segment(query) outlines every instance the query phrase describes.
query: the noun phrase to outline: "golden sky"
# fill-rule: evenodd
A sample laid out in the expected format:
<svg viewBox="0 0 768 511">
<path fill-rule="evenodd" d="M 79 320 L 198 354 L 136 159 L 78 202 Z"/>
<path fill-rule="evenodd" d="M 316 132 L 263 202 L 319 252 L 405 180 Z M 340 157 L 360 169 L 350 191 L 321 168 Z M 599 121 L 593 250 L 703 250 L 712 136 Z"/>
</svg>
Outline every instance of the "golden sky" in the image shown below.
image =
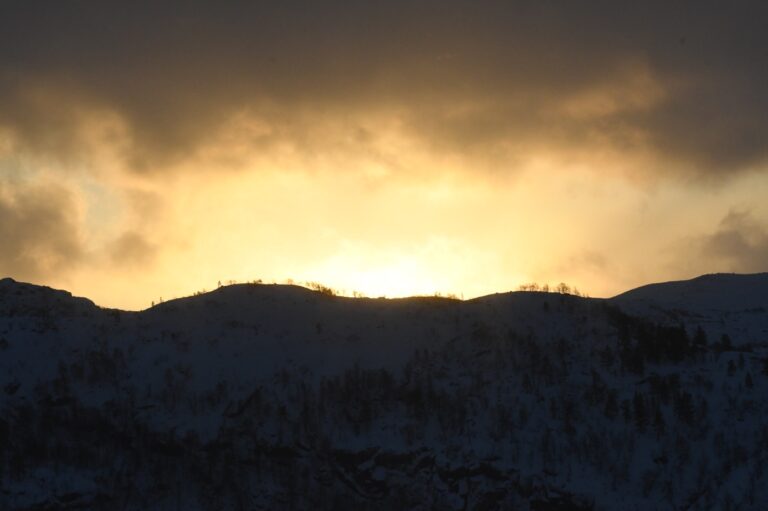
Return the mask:
<svg viewBox="0 0 768 511">
<path fill-rule="evenodd" d="M 193 3 L 21 2 L 9 4 L 0 18 L 0 276 L 63 288 L 107 306 L 141 309 L 156 301 L 215 287 L 218 281 L 318 281 L 338 289 L 372 296 L 449 293 L 470 297 L 513 289 L 526 282 L 570 283 L 594 296 L 609 296 L 644 283 L 722 271 L 768 271 L 768 37 L 763 25 L 768 9 L 765 3 L 642 2 L 635 5 L 594 2 L 395 2 L 228 2 L 226 7 Z"/>
</svg>

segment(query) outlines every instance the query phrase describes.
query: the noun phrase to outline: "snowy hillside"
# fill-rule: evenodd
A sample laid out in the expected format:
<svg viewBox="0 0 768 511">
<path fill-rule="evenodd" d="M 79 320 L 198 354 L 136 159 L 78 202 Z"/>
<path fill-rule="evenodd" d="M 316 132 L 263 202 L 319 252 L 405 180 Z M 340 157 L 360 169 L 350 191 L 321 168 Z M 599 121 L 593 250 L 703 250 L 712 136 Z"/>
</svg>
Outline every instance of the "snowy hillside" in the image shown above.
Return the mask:
<svg viewBox="0 0 768 511">
<path fill-rule="evenodd" d="M 746 275 L 742 274 L 714 274 L 704 275 L 690 280 L 651 284 L 624 293 L 612 299 L 620 302 L 641 301 L 657 304 L 668 309 L 685 309 L 695 311 L 710 311 L 731 312 L 749 309 L 768 307 L 768 273 Z"/>
<path fill-rule="evenodd" d="M 104 309 L 64 292 L 3 279 L 0 283 L 0 509 L 478 509 L 567 510 L 590 509 L 768 509 L 768 393 L 768 275 L 703 276 L 688 282 L 650 285 L 607 300 L 534 292 L 498 294 L 467 301 L 442 298 L 372 299 L 337 297 L 296 286 L 235 285 L 135 312 Z"/>
<path fill-rule="evenodd" d="M 652 284 L 635 289 L 614 297 L 611 301 L 629 313 L 653 318 L 658 321 L 676 324 L 683 323 L 692 329 L 702 327 L 712 339 L 719 339 L 725 333 L 736 343 L 747 343 L 768 340 L 768 273 L 747 275 L 737 274 L 712 274 L 685 281 Z"/>
</svg>

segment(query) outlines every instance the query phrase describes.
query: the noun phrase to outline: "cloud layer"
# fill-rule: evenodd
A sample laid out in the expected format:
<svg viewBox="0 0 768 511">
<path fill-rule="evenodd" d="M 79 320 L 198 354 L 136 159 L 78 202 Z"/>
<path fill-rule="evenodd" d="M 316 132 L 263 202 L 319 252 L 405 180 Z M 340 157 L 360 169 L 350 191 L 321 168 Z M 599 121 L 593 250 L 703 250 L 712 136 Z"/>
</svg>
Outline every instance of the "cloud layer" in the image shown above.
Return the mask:
<svg viewBox="0 0 768 511">
<path fill-rule="evenodd" d="M 355 136 L 365 119 L 376 113 L 396 118 L 398 129 L 439 153 L 451 153 L 474 162 L 481 157 L 492 158 L 497 167 L 514 171 L 518 159 L 558 151 L 586 159 L 597 150 L 649 156 L 648 173 L 721 178 L 763 165 L 768 155 L 768 104 L 767 31 L 768 5 L 763 2 L 643 2 L 630 5 L 611 2 L 461 2 L 457 1 L 397 2 L 228 2 L 224 4 L 193 2 L 17 2 L 5 7 L 0 24 L 0 124 L 8 130 L 18 150 L 53 153 L 59 158 L 76 156 L 83 146 L 83 124 L 104 113 L 115 116 L 121 129 L 114 130 L 127 166 L 135 171 L 160 171 L 202 149 L 239 114 L 261 127 L 248 133 L 246 143 L 255 151 L 286 144 L 304 151 L 323 151 L 346 136 Z"/>
<path fill-rule="evenodd" d="M 768 228 L 751 214 L 747 211 L 730 211 L 722 220 L 716 231 L 709 235 L 705 236 L 699 240 L 701 256 L 706 260 L 714 260 L 724 265 L 728 271 L 743 272 L 763 272 L 767 270 L 766 264 L 768 260 Z"/>
<path fill-rule="evenodd" d="M 20 279 L 35 279 L 48 278 L 57 272 L 68 271 L 82 262 L 84 254 L 82 237 L 79 231 L 77 210 L 74 202 L 66 191 L 54 186 L 3 186 L 0 182 L 0 258 L 0 273 Z"/>
</svg>

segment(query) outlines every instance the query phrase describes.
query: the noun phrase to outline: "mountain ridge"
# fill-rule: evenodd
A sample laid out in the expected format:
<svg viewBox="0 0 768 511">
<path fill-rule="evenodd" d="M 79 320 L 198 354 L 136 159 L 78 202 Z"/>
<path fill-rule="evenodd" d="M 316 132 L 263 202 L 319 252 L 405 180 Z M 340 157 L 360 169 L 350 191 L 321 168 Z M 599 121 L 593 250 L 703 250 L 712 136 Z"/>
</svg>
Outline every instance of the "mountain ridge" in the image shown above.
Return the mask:
<svg viewBox="0 0 768 511">
<path fill-rule="evenodd" d="M 325 296 L 343 300 L 374 301 L 378 303 L 385 301 L 397 302 L 418 301 L 457 301 L 462 302 L 487 301 L 510 295 L 542 294 L 559 296 L 559 292 L 525 291 L 512 290 L 493 293 L 464 300 L 459 298 L 439 295 L 416 295 L 404 297 L 369 297 L 365 296 L 355 297 L 333 294 L 332 290 L 324 291 L 294 284 L 260 283 L 240 283 L 225 285 L 213 290 L 167 300 L 155 304 L 147 308 L 136 311 L 100 306 L 87 297 L 75 296 L 67 290 L 26 282 L 18 281 L 10 277 L 0 278 L 0 291 L 5 287 L 14 287 L 14 289 L 36 290 L 58 296 L 85 300 L 103 309 L 116 310 L 123 312 L 141 312 L 187 300 L 194 300 L 203 297 L 213 298 L 223 293 L 229 294 L 239 292 L 247 297 L 254 288 L 284 293 L 304 293 L 308 296 Z M 642 285 L 609 297 L 588 297 L 591 299 L 612 302 L 624 302 L 630 300 L 658 300 L 660 292 L 688 290 L 695 287 L 708 288 L 711 294 L 719 291 L 712 288 L 727 286 L 729 291 L 737 285 L 761 288 L 762 294 L 758 299 L 760 303 L 768 303 L 768 271 L 757 273 L 719 273 L 705 274 L 689 279 L 656 282 Z M 579 296 L 563 293 L 570 296 Z"/>
<path fill-rule="evenodd" d="M 726 273 L 705 274 L 691 279 L 653 283 L 637 287 L 614 296 L 609 300 L 620 301 L 630 299 L 659 299 L 660 292 L 673 292 L 679 295 L 676 299 L 681 300 L 684 295 L 700 295 L 711 300 L 716 293 L 722 295 L 725 290 L 730 293 L 737 292 L 745 295 L 746 299 L 761 304 L 768 303 L 768 272 L 746 274 Z"/>
<path fill-rule="evenodd" d="M 699 510 L 722 508 L 765 509 L 768 500 L 768 405 L 762 397 L 768 393 L 768 312 L 756 310 L 712 310 L 698 303 L 687 311 L 668 307 L 654 296 L 669 287 L 652 287 L 655 302 L 634 310 L 632 294 L 617 300 L 525 291 L 494 294 L 466 301 L 437 297 L 390 299 L 336 297 L 297 286 L 241 284 L 166 302 L 140 312 L 106 309 L 63 291 L 3 279 L 0 283 L 0 508 L 16 511 L 89 508 L 98 510 L 319 509 L 404 510 L 443 509 L 598 510 L 667 508 Z M 706 286 L 729 281 L 729 277 L 713 277 Z"/>
</svg>

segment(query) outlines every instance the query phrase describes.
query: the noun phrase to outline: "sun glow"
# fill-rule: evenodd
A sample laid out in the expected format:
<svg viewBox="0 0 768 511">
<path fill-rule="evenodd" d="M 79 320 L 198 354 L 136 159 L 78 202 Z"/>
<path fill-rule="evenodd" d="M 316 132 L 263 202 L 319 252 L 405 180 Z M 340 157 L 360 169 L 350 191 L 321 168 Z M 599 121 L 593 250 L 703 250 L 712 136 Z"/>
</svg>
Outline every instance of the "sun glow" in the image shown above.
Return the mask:
<svg viewBox="0 0 768 511">
<path fill-rule="evenodd" d="M 339 292 L 346 295 L 361 295 L 369 297 L 384 297 L 391 298 L 421 295 L 431 295 L 441 291 L 438 282 L 432 278 L 420 262 L 416 260 L 403 258 L 385 266 L 371 267 L 367 268 L 359 262 L 354 262 L 348 266 L 342 260 L 331 262 L 327 268 L 318 272 L 318 281 L 334 283 L 340 287 Z"/>
</svg>

